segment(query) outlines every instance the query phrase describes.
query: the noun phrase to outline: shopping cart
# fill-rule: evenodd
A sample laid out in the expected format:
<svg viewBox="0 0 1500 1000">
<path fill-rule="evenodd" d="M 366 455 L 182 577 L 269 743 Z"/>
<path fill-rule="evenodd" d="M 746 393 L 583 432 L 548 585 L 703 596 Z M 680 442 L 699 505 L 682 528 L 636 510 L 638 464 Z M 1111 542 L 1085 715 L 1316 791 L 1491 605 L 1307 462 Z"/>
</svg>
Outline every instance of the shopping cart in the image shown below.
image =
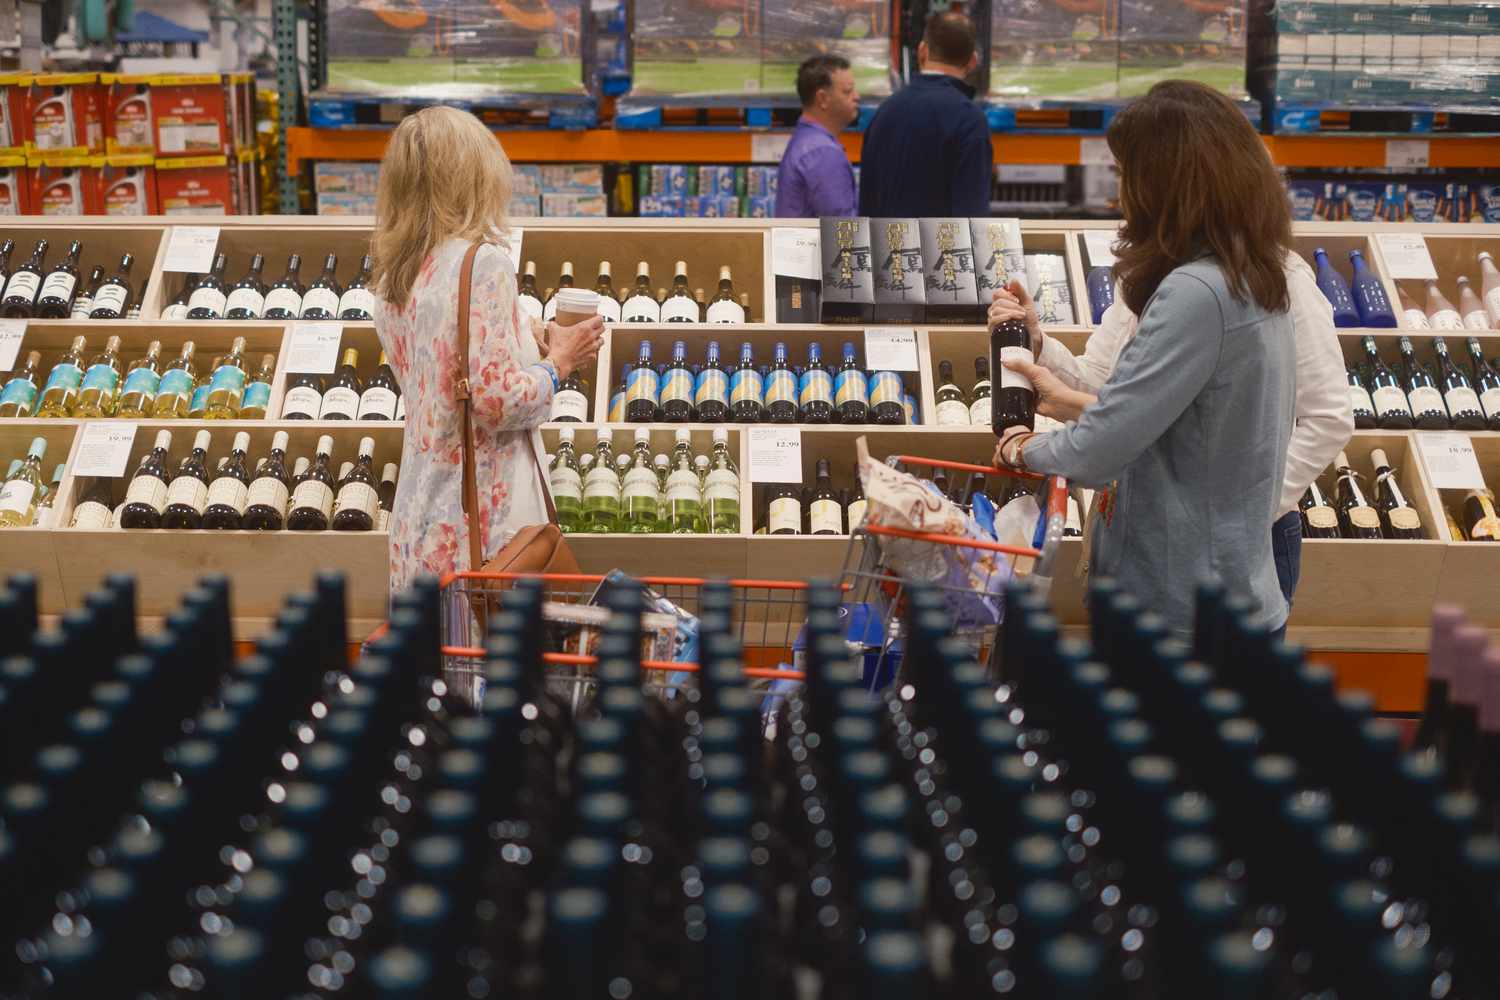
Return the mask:
<svg viewBox="0 0 1500 1000">
<path fill-rule="evenodd" d="M 976 660 L 997 669 L 998 630 L 1003 619 L 1003 593 L 1013 578 L 1026 577 L 1030 587 L 1044 595 L 1050 590 L 1059 541 L 1064 532 L 1068 493 L 1065 479 L 1013 470 L 899 454 L 885 459 L 895 469 L 908 465 L 1046 482 L 1042 511 L 1029 548 L 953 535 L 917 532 L 884 525 L 870 518 L 852 534 L 843 574 L 846 603 L 867 609 L 847 641 L 863 647 L 866 681 L 873 691 L 892 682 L 897 675 L 907 629 L 905 587 L 917 581 L 941 591 L 953 620 L 951 634 L 965 643 Z"/>
<path fill-rule="evenodd" d="M 505 607 L 506 594 L 522 579 L 541 580 L 544 596 L 544 616 L 577 620 L 588 616 L 581 609 L 594 609 L 602 586 L 625 578 L 648 589 L 648 638 L 652 614 L 665 614 L 651 606 L 660 598 L 694 619 L 694 633 L 701 605 L 701 588 L 711 581 L 702 578 L 574 574 L 539 574 L 456 572 L 441 580 L 444 677 L 450 688 L 477 701 L 483 696 L 484 649 L 472 645 L 475 633 L 471 598 L 483 594 L 493 606 Z M 744 655 L 744 676 L 765 683 L 777 680 L 802 681 L 804 673 L 780 666 L 791 661 L 795 638 L 806 617 L 807 582 L 751 579 L 725 580 L 732 591 L 731 627 L 739 637 Z M 597 656 L 581 651 L 544 653 L 549 669 L 548 684 L 577 710 L 591 700 Z M 694 659 L 642 658 L 643 687 L 658 693 L 668 692 L 700 667 Z"/>
</svg>

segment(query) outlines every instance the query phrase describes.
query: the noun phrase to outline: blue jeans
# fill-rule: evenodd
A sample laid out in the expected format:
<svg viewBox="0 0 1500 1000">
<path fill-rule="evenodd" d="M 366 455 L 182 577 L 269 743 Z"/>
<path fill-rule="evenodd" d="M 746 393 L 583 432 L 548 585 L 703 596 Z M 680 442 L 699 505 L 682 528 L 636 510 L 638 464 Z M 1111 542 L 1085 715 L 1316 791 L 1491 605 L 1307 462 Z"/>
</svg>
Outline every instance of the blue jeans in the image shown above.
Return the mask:
<svg viewBox="0 0 1500 1000">
<path fill-rule="evenodd" d="M 1273 524 L 1272 531 L 1273 554 L 1280 587 L 1290 610 L 1300 574 L 1300 552 L 1302 541 L 1301 516 L 1297 510 L 1284 515 Z M 1284 634 L 1285 624 L 1280 631 Z"/>
</svg>

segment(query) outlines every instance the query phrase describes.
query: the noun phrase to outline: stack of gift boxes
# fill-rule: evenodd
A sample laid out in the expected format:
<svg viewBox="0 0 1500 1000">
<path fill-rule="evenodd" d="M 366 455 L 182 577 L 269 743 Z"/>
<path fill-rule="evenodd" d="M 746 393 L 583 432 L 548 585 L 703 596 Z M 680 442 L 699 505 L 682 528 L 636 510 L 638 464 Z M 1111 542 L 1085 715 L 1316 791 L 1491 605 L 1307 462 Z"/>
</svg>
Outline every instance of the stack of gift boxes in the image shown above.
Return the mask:
<svg viewBox="0 0 1500 1000">
<path fill-rule="evenodd" d="M 746 218 L 774 217 L 777 188 L 777 166 L 688 165 L 676 164 L 642 164 L 637 167 L 638 213 L 643 217 Z"/>
<path fill-rule="evenodd" d="M 513 164 L 512 195 L 508 213 L 513 218 L 554 217 L 607 217 L 608 207 L 604 187 L 604 168 L 602 164 Z M 374 215 L 380 163 L 351 161 L 322 161 L 315 164 L 314 175 L 318 213 L 324 215 Z"/>
<path fill-rule="evenodd" d="M 254 214 L 257 210 L 255 92 L 252 74 L 137 75 L 84 73 L 0 75 L 0 215 Z"/>
</svg>

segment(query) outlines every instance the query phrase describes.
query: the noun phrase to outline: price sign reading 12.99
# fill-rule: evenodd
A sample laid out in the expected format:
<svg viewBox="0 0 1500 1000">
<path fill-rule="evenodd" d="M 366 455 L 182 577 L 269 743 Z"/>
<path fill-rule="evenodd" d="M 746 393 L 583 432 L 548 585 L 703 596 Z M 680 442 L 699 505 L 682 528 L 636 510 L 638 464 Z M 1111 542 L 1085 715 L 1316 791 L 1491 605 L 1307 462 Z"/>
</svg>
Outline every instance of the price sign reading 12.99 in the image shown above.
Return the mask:
<svg viewBox="0 0 1500 1000">
<path fill-rule="evenodd" d="M 763 483 L 802 483 L 802 467 L 800 429 L 791 428 L 764 427 L 751 427 L 749 431 L 749 465 L 751 481 Z"/>
</svg>

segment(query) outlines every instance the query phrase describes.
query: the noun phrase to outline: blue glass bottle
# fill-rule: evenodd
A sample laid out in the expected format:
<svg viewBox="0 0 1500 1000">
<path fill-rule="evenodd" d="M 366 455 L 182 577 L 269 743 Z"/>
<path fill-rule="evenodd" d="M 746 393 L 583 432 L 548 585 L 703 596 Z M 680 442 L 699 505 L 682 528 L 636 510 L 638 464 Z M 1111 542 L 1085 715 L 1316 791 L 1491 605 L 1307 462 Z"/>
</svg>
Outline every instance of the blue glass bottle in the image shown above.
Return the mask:
<svg viewBox="0 0 1500 1000">
<path fill-rule="evenodd" d="M 1319 288 L 1332 305 L 1335 326 L 1341 328 L 1352 328 L 1361 326 L 1361 318 L 1351 295 L 1349 288 L 1342 275 L 1332 266 L 1324 249 L 1320 247 L 1315 250 L 1316 270 L 1316 282 Z"/>
<path fill-rule="evenodd" d="M 669 422 L 687 422 L 693 418 L 694 379 L 686 367 L 686 342 L 679 340 L 674 342 L 671 362 L 666 372 L 660 391 L 660 410 L 662 419 Z"/>
<path fill-rule="evenodd" d="M 652 363 L 652 345 L 650 340 L 643 340 L 640 346 L 637 362 L 629 377 L 625 401 L 625 421 L 630 422 L 651 422 L 659 419 L 658 397 L 659 376 Z"/>
<path fill-rule="evenodd" d="M 845 341 L 842 352 L 843 360 L 834 382 L 835 404 L 839 417 L 839 422 L 847 424 L 864 424 L 868 418 L 868 378 L 857 362 L 855 344 Z"/>
<path fill-rule="evenodd" d="M 752 343 L 746 342 L 741 345 L 740 363 L 730 380 L 730 401 L 731 419 L 741 423 L 759 423 L 762 417 L 762 377 L 754 364 Z"/>
<path fill-rule="evenodd" d="M 1397 324 L 1393 309 L 1380 279 L 1368 268 L 1360 251 L 1352 249 L 1349 253 L 1353 275 L 1352 296 L 1362 326 L 1372 328 L 1395 328 Z"/>
<path fill-rule="evenodd" d="M 798 407 L 797 379 L 788 365 L 787 348 L 785 342 L 777 342 L 774 347 L 773 364 L 764 388 L 764 403 L 766 420 L 779 423 L 793 423 L 797 421 Z"/>
<path fill-rule="evenodd" d="M 1086 285 L 1093 325 L 1099 325 L 1102 321 L 1103 313 L 1114 303 L 1114 285 L 1111 267 L 1097 266 L 1091 268 L 1086 278 Z"/>
<path fill-rule="evenodd" d="M 626 392 L 632 364 L 627 362 L 622 365 L 620 381 L 615 391 L 611 397 L 608 409 L 607 421 L 611 423 L 619 423 L 624 422 L 624 409 Z"/>
<path fill-rule="evenodd" d="M 833 382 L 821 359 L 821 344 L 811 343 L 808 349 L 808 364 L 800 379 L 799 398 L 801 420 L 807 423 L 829 423 L 833 414 Z"/>
<path fill-rule="evenodd" d="M 694 394 L 694 401 L 699 421 L 713 423 L 726 421 L 729 415 L 729 381 L 720 359 L 720 345 L 716 340 L 708 343 L 706 363 L 697 376 Z"/>
</svg>

